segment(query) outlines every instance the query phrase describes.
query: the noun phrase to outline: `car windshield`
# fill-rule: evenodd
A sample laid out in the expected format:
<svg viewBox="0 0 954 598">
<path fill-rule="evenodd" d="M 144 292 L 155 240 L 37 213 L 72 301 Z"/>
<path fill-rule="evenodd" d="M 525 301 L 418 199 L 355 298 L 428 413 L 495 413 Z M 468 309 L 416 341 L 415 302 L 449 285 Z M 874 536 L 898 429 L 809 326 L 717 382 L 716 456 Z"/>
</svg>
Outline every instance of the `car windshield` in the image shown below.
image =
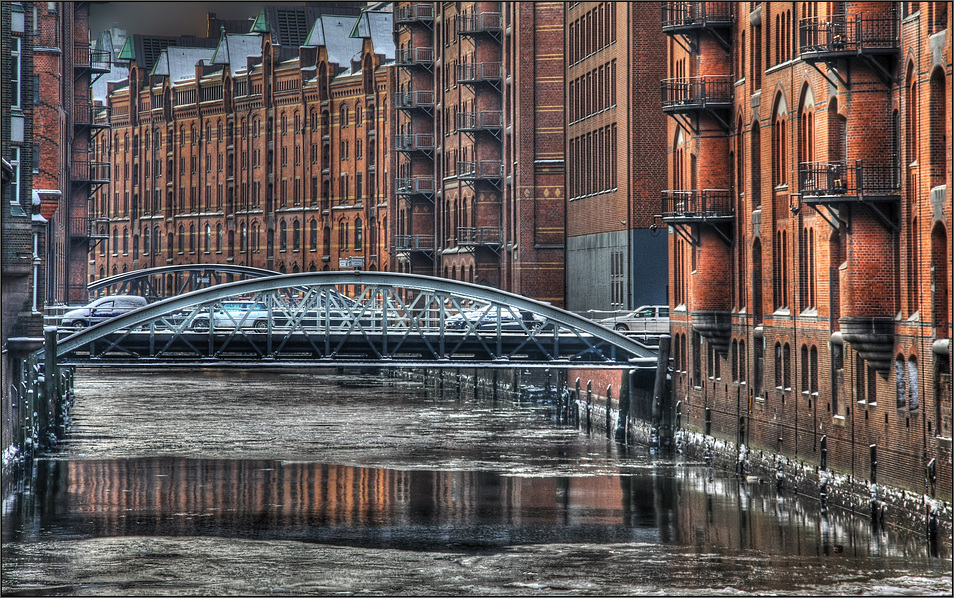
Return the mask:
<svg viewBox="0 0 954 598">
<path fill-rule="evenodd" d="M 223 308 L 228 311 L 237 311 L 260 310 L 265 310 L 266 308 L 264 304 L 260 303 L 238 302 L 223 302 Z"/>
</svg>

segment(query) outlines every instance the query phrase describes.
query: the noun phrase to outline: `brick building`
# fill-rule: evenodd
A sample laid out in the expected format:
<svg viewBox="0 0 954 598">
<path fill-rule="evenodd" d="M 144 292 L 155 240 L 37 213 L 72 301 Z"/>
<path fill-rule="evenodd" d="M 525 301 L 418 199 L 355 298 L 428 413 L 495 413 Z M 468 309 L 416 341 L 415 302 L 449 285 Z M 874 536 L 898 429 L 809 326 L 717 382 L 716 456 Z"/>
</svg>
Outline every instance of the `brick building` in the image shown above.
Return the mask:
<svg viewBox="0 0 954 598">
<path fill-rule="evenodd" d="M 667 300 L 667 236 L 651 226 L 666 179 L 665 116 L 659 110 L 658 84 L 665 76 L 665 62 L 655 58 L 665 55 L 665 36 L 659 26 L 660 3 L 636 2 L 576 2 L 568 4 L 565 29 L 567 54 L 566 128 L 567 132 L 567 272 L 567 308 L 573 310 L 630 310 L 644 304 L 664 304 Z"/>
<path fill-rule="evenodd" d="M 95 149 L 113 167 L 112 188 L 100 190 L 93 204 L 103 240 L 91 254 L 90 280 L 135 269 L 176 264 L 231 264 L 261 267 L 287 273 L 341 269 L 388 269 L 387 198 L 390 192 L 387 170 L 389 147 L 377 140 L 388 138 L 389 68 L 394 54 L 389 6 L 373 5 L 361 10 L 357 3 L 341 2 L 299 6 L 266 6 L 247 33 L 210 32 L 210 38 L 170 38 L 130 34 L 119 57 L 129 62 L 129 79 L 111 84 L 108 102 L 109 135 Z M 178 284 L 172 277 L 156 282 L 161 290 Z"/>
<path fill-rule="evenodd" d="M 564 302 L 565 237 L 563 3 L 468 2 L 458 3 L 398 2 L 394 4 L 396 69 L 393 82 L 396 108 L 394 145 L 395 201 L 391 208 L 395 256 L 394 271 L 426 274 L 492 286 L 563 306 Z"/>
<path fill-rule="evenodd" d="M 861 478 L 951 500 L 951 172 L 952 49 L 948 2 L 665 2 L 662 11 L 662 29 L 668 36 L 668 75 L 661 85 L 663 112 L 668 115 L 669 187 L 662 194 L 661 218 L 669 227 L 675 398 L 684 426 L 811 464 L 819 464 L 826 447 L 828 467 Z"/>
<path fill-rule="evenodd" d="M 3 2 L 0 29 L 2 37 L 2 118 L 0 122 L 0 155 L 3 159 L 2 243 L 2 377 L 3 447 L 5 456 L 15 436 L 13 428 L 21 403 L 13 386 L 23 377 L 23 358 L 42 345 L 44 306 L 51 301 L 84 300 L 88 245 L 87 207 L 92 181 L 88 149 L 95 132 L 91 124 L 90 85 L 102 68 L 98 55 L 89 48 L 89 4 L 84 2 Z"/>
</svg>

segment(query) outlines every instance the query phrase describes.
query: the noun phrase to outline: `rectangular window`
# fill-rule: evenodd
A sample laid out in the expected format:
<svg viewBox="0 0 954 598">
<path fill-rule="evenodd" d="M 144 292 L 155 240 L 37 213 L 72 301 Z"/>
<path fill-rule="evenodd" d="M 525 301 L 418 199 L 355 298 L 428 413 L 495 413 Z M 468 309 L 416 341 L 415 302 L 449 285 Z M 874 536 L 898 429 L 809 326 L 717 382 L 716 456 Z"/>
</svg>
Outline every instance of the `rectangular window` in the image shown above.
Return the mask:
<svg viewBox="0 0 954 598">
<path fill-rule="evenodd" d="M 22 62 L 21 58 L 22 40 L 18 37 L 14 37 L 11 52 L 11 60 L 9 88 L 10 92 L 10 102 L 11 108 L 20 108 L 21 104 L 21 94 Z"/>
<path fill-rule="evenodd" d="M 20 153 L 21 151 L 19 147 L 11 147 L 10 164 L 13 169 L 11 184 L 11 206 L 20 207 L 21 166 Z"/>
</svg>

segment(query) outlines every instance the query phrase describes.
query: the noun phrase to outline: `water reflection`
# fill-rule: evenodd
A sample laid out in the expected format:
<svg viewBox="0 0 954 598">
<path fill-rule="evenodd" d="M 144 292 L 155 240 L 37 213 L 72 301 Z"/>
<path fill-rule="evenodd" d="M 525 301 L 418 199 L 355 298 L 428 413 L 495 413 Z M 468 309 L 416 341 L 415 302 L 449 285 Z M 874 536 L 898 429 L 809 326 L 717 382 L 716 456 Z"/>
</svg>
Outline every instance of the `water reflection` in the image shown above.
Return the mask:
<svg viewBox="0 0 954 598">
<path fill-rule="evenodd" d="M 925 543 L 886 532 L 874 533 L 864 519 L 835 513 L 821 518 L 814 500 L 780 495 L 768 484 L 746 484 L 698 466 L 677 467 L 663 461 L 619 475 L 521 477 L 486 471 L 403 470 L 265 460 L 190 459 L 170 457 L 81 461 L 41 461 L 33 524 L 65 537 L 164 536 L 208 536 L 263 540 L 291 540 L 363 547 L 421 550 L 456 550 L 487 549 L 526 544 L 642 542 L 680 546 L 701 553 L 733 553 L 754 551 L 765 555 L 798 556 L 848 554 L 858 557 L 927 558 Z M 4 525 L 4 540 L 25 539 L 14 531 L 36 528 Z"/>
<path fill-rule="evenodd" d="M 935 559 L 923 537 L 872 528 L 870 520 L 834 509 L 823 515 L 816 500 L 778 492 L 773 484 L 751 483 L 699 463 L 595 438 L 557 422 L 553 405 L 482 398 L 450 387 L 445 394 L 405 381 L 375 378 L 237 373 L 227 376 L 168 372 L 154 375 L 144 393 L 142 375 L 112 374 L 79 378 L 75 429 L 57 454 L 38 461 L 35 485 L 3 503 L 3 594 L 272 594 L 276 593 L 489 594 L 565 593 L 594 594 L 751 592 L 794 593 L 951 593 L 949 546 Z"/>
</svg>

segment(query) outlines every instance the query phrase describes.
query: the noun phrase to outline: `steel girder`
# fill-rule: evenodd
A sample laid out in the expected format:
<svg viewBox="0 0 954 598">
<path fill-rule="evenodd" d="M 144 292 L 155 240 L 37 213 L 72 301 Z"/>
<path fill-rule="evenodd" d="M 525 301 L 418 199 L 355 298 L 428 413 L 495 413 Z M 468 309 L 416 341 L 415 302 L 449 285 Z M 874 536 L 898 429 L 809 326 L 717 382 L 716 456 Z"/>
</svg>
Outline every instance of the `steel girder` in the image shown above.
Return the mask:
<svg viewBox="0 0 954 598">
<path fill-rule="evenodd" d="M 193 364 L 210 365 L 246 364 L 419 366 L 426 363 L 446 366 L 655 367 L 656 351 L 641 343 L 577 315 L 536 300 L 475 284 L 413 274 L 338 271 L 279 275 L 222 284 L 163 300 L 62 338 L 56 347 L 59 361 L 66 364 Z"/>
</svg>

